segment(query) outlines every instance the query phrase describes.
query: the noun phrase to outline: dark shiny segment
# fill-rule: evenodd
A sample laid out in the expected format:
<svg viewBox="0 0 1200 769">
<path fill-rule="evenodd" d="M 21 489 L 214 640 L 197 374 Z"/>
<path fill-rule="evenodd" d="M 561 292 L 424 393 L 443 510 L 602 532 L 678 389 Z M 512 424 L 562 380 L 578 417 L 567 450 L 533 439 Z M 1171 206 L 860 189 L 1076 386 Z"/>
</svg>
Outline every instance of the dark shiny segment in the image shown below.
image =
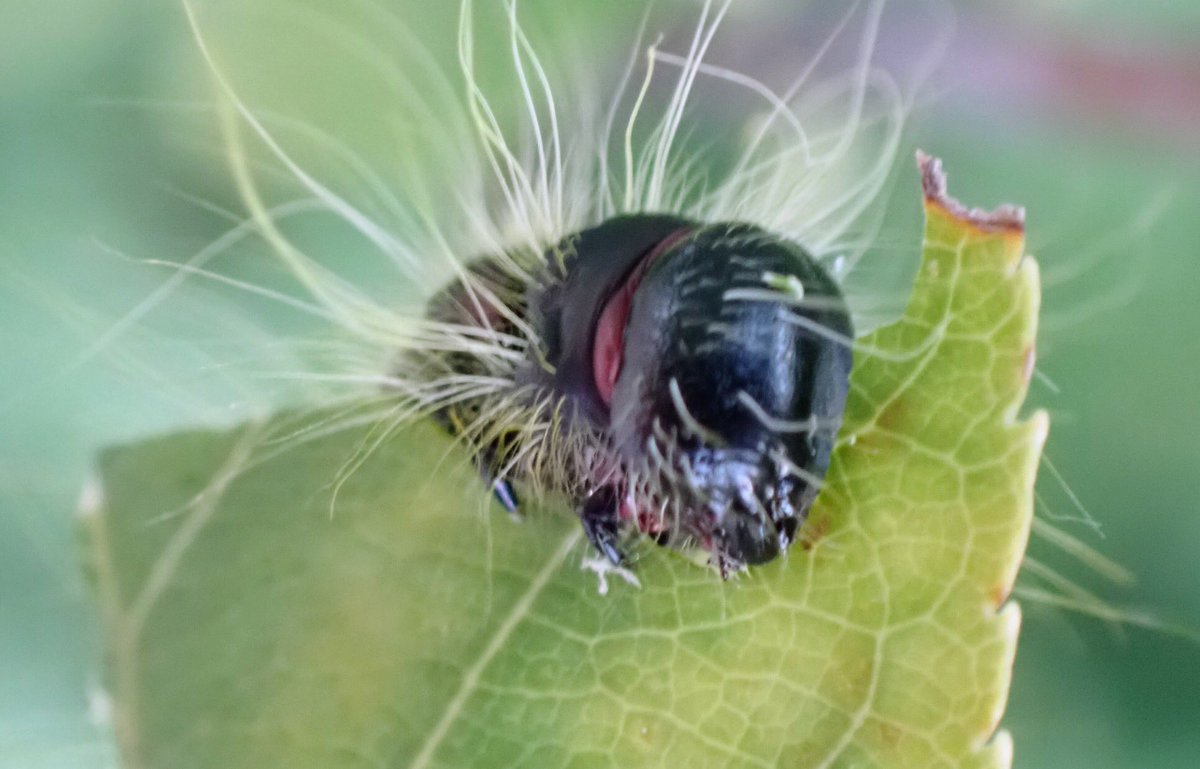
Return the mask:
<svg viewBox="0 0 1200 769">
<path fill-rule="evenodd" d="M 530 378 L 537 383 L 573 397 L 580 413 L 598 427 L 604 427 L 608 420 L 608 410 L 596 387 L 592 364 L 592 354 L 596 326 L 605 305 L 638 265 L 662 241 L 681 228 L 693 225 L 689 220 L 670 215 L 640 214 L 616 217 L 565 240 L 558 248 L 564 258 L 566 276 L 551 276 L 533 291 L 528 301 L 532 323 L 542 334 L 546 361 L 555 368 L 553 372 L 531 371 Z"/>
<path fill-rule="evenodd" d="M 713 511 L 710 520 L 695 519 L 696 535 L 709 535 L 731 557 L 750 564 L 771 560 L 794 535 L 794 525 L 783 523 L 787 518 L 803 518 L 817 491 L 809 480 L 787 470 L 792 464 L 810 478 L 824 477 L 847 396 L 852 354 L 846 341 L 852 337 L 852 324 L 837 284 L 802 247 L 745 224 L 709 225 L 657 260 L 643 275 L 626 328 L 624 371 L 614 390 L 613 436 L 624 455 L 632 461 L 640 459 L 654 422 L 677 439 L 678 448 L 687 460 L 691 488 L 698 507 Z M 736 290 L 767 290 L 767 273 L 797 278 L 803 287 L 804 301 L 797 303 L 739 298 Z M 748 394 L 774 421 L 803 422 L 813 416 L 822 425 L 819 430 L 775 430 L 742 402 Z M 821 334 L 789 320 L 795 314 L 825 330 Z"/>
</svg>

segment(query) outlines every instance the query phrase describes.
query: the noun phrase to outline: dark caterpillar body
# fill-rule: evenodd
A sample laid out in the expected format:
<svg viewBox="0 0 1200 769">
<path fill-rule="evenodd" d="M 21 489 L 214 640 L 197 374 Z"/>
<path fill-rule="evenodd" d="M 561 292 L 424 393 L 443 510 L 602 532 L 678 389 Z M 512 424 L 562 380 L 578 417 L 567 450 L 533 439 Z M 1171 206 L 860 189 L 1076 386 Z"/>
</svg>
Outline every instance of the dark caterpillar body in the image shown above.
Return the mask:
<svg viewBox="0 0 1200 769">
<path fill-rule="evenodd" d="M 696 544 L 708 550 L 723 574 L 774 558 L 791 544 L 819 489 L 827 467 L 847 395 L 853 325 L 837 284 L 804 249 L 750 224 L 701 224 L 667 214 L 619 216 L 569 238 L 546 254 L 536 280 L 516 278 L 495 259 L 482 259 L 470 267 L 470 280 L 504 303 L 515 316 L 507 318 L 458 281 L 432 302 L 428 317 L 452 323 L 486 325 L 503 334 L 519 334 L 515 318 L 536 332 L 537 340 L 513 371 L 514 391 L 530 404 L 553 402 L 562 416 L 555 429 L 574 437 L 560 444 L 574 447 L 561 476 L 542 483 L 572 496 L 589 541 L 614 564 L 623 561 L 622 540 L 635 531 L 653 536 L 659 543 Z M 510 480 L 520 485 L 531 471 L 519 459 L 530 452 L 529 441 L 546 440 L 502 423 L 484 400 L 459 402 L 436 415 L 453 434 L 468 437 L 482 472 L 510 513 L 518 506 Z M 487 362 L 459 352 L 431 363 L 461 374 L 482 373 Z"/>
</svg>

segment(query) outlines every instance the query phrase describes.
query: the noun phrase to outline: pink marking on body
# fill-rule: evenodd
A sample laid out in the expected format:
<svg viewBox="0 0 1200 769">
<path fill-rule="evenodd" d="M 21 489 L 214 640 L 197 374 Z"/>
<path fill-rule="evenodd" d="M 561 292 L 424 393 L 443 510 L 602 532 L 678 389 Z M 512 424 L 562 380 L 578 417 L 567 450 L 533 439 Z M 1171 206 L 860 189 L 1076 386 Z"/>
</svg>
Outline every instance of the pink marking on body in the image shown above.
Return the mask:
<svg viewBox="0 0 1200 769">
<path fill-rule="evenodd" d="M 648 534 L 652 535 L 660 533 L 663 528 L 663 522 L 660 516 L 654 512 L 644 511 L 637 512 L 637 521 L 639 530 L 644 534 Z"/>
<path fill-rule="evenodd" d="M 622 368 L 624 355 L 624 336 L 635 293 L 646 271 L 656 259 L 693 232 L 694 228 L 686 227 L 676 231 L 661 241 L 635 268 L 630 275 L 606 303 L 597 322 L 593 339 L 592 361 L 594 382 L 601 399 L 606 406 L 611 406 L 612 393 Z"/>
</svg>

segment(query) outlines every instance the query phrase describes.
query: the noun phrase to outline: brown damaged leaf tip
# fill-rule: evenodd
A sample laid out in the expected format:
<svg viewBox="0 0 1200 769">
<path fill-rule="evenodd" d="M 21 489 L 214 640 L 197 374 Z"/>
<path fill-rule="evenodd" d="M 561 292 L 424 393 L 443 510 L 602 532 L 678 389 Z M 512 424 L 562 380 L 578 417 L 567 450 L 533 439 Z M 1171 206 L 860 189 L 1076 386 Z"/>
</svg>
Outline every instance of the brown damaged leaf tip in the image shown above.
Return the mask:
<svg viewBox="0 0 1200 769">
<path fill-rule="evenodd" d="M 926 202 L 936 205 L 962 221 L 967 222 L 982 232 L 1024 234 L 1025 209 L 1019 206 L 1003 205 L 992 211 L 988 211 L 978 208 L 968 208 L 948 194 L 946 176 L 943 169 L 941 160 L 918 150 L 915 156 L 921 173 L 923 191 Z"/>
</svg>

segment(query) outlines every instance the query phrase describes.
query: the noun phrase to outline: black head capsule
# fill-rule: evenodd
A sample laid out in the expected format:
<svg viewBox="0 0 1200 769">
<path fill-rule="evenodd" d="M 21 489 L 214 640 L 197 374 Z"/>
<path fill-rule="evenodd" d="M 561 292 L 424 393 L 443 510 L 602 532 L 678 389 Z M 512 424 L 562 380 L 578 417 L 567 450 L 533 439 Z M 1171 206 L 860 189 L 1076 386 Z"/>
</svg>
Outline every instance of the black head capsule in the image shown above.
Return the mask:
<svg viewBox="0 0 1200 769">
<path fill-rule="evenodd" d="M 791 544 L 824 479 L 848 392 L 852 330 L 849 312 L 837 284 L 804 248 L 747 223 L 702 224 L 669 215 L 637 215 L 614 218 L 565 240 L 547 257 L 544 277 L 526 287 L 519 303 L 524 321 L 538 334 L 538 345 L 513 375 L 516 389 L 549 395 L 565 406 L 561 430 L 592 437 L 588 449 L 568 463 L 572 475 L 554 484 L 574 496 L 586 533 L 600 552 L 615 561 L 621 560 L 620 540 L 635 530 L 669 543 L 707 548 L 724 573 L 772 559 Z M 480 446 L 481 465 L 489 475 L 500 456 L 516 456 L 513 447 Z"/>
</svg>

